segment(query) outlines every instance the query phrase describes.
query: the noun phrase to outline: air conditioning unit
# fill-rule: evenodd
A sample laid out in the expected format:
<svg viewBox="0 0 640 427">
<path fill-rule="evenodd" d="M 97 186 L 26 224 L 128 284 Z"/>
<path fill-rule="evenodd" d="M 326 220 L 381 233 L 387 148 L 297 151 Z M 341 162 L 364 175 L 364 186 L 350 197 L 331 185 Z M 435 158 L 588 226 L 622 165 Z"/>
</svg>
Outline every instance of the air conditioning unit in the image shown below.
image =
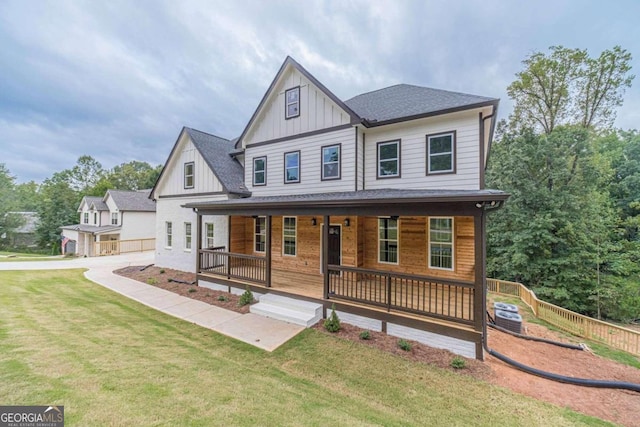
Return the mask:
<svg viewBox="0 0 640 427">
<path fill-rule="evenodd" d="M 495 324 L 498 326 L 513 332 L 520 334 L 522 330 L 522 317 L 517 313 L 500 310 L 495 310 Z"/>
<path fill-rule="evenodd" d="M 499 310 L 502 311 L 510 312 L 514 313 L 518 313 L 518 308 L 516 305 L 500 302 L 494 302 L 494 312 Z"/>
</svg>

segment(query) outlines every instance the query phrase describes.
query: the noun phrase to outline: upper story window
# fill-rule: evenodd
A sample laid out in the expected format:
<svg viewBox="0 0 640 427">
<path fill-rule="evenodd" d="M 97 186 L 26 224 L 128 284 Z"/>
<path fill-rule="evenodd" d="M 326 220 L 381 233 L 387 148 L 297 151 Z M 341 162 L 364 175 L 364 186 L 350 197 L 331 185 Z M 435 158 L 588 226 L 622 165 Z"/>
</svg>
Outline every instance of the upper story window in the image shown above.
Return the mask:
<svg viewBox="0 0 640 427">
<path fill-rule="evenodd" d="M 341 179 L 341 144 L 322 147 L 322 161 L 321 180 Z"/>
<path fill-rule="evenodd" d="M 378 168 L 377 177 L 380 178 L 400 177 L 400 140 L 394 140 L 396 141 L 380 142 L 377 145 L 377 162 Z"/>
<path fill-rule="evenodd" d="M 83 215 L 83 222 L 84 224 L 88 224 L 89 222 L 89 213 L 87 212 L 86 211 Z"/>
<path fill-rule="evenodd" d="M 284 183 L 300 183 L 300 151 L 284 153 L 285 172 L 284 170 Z"/>
<path fill-rule="evenodd" d="M 384 263 L 391 263 L 398 264 L 398 220 L 396 216 L 392 218 L 379 218 L 378 235 L 379 257 L 379 262 Z"/>
<path fill-rule="evenodd" d="M 288 119 L 298 117 L 300 114 L 300 86 L 285 90 L 285 119 Z"/>
<path fill-rule="evenodd" d="M 187 189 L 194 188 L 194 162 L 189 162 L 184 164 L 184 188 Z"/>
<path fill-rule="evenodd" d="M 448 173 L 455 173 L 455 157 L 456 131 L 430 135 L 426 135 L 427 143 L 427 175 L 431 174 Z"/>
<path fill-rule="evenodd" d="M 93 220 L 95 225 L 98 225 L 98 218 L 97 213 L 94 212 L 94 218 Z"/>
<path fill-rule="evenodd" d="M 429 217 L 429 267 L 440 269 L 453 270 L 453 218 L 449 217 Z"/>
<path fill-rule="evenodd" d="M 283 217 L 283 254 L 287 255 L 296 256 L 296 217 Z"/>
<path fill-rule="evenodd" d="M 113 212 L 111 215 L 111 224 L 114 225 L 118 225 L 118 214 L 117 212 Z"/>
<path fill-rule="evenodd" d="M 267 160 L 266 156 L 253 159 L 253 185 L 256 186 L 266 185 L 266 166 Z"/>
<path fill-rule="evenodd" d="M 266 246 L 266 217 L 258 217 L 254 219 L 254 252 L 265 252 Z"/>
<path fill-rule="evenodd" d="M 205 247 L 210 248 L 214 247 L 214 224 L 212 223 L 205 223 Z"/>
</svg>

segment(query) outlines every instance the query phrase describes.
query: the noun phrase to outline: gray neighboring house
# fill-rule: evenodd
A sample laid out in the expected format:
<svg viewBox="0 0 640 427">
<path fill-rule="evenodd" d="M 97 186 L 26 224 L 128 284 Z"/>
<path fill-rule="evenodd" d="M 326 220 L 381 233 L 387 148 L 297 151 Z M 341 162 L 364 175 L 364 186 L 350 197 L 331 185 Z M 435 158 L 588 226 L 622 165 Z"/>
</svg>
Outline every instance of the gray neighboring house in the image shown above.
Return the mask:
<svg viewBox="0 0 640 427">
<path fill-rule="evenodd" d="M 8 246 L 15 248 L 33 248 L 37 246 L 36 230 L 39 219 L 37 212 L 9 212 L 8 215 L 13 215 L 20 216 L 22 225 L 17 228 L 2 238 L 8 238 Z"/>
<path fill-rule="evenodd" d="M 62 226 L 62 254 L 72 253 L 78 256 L 94 256 L 105 255 L 142 250 L 153 250 L 155 246 L 155 202 L 149 199 L 149 190 L 132 191 L 114 190 L 108 190 L 103 197 L 84 196 L 78 208 L 78 212 L 80 216 L 80 224 Z"/>
</svg>

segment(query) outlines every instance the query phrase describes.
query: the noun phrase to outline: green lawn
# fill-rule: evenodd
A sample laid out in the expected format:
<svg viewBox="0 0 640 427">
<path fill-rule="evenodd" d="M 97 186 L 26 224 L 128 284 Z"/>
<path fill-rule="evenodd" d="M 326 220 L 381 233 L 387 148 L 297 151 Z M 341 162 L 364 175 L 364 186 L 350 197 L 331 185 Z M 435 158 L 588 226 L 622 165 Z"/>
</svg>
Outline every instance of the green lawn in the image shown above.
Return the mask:
<svg viewBox="0 0 640 427">
<path fill-rule="evenodd" d="M 0 405 L 64 405 L 67 425 L 192 425 L 196 426 L 379 425 L 389 426 L 432 425 L 452 426 L 485 425 L 561 426 L 570 425 L 610 425 L 599 420 L 546 404 L 473 379 L 407 360 L 308 329 L 271 354 L 197 326 L 160 313 L 111 292 L 84 279 L 80 270 L 24 272 L 0 272 Z"/>
</svg>

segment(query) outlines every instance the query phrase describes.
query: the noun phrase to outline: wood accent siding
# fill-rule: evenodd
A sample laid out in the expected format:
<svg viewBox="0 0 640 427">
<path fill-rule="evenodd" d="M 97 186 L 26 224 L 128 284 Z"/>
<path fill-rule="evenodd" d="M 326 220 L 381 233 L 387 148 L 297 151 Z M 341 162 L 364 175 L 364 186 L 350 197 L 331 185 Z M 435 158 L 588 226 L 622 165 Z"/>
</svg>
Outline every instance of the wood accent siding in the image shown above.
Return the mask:
<svg viewBox="0 0 640 427">
<path fill-rule="evenodd" d="M 304 194 L 334 191 L 353 191 L 355 178 L 355 130 L 350 127 L 334 131 L 317 134 L 311 136 L 264 145 L 248 147 L 245 154 L 247 159 L 266 156 L 267 162 L 266 185 L 253 186 L 253 166 L 245 167 L 245 181 L 254 196 L 266 196 L 288 194 Z M 322 155 L 322 146 L 341 144 L 341 178 L 328 181 L 321 181 Z M 284 175 L 284 152 L 300 151 L 300 182 L 285 184 L 283 179 Z"/>
<path fill-rule="evenodd" d="M 478 114 L 481 109 L 472 110 L 391 125 L 368 129 L 366 133 L 365 152 L 365 189 L 384 188 L 423 189 L 457 189 L 476 190 L 480 188 L 480 140 Z M 426 177 L 426 134 L 456 131 L 455 157 L 457 162 L 454 166 L 455 174 L 430 175 Z M 376 180 L 377 166 L 376 161 L 377 155 L 376 150 L 377 142 L 402 139 L 401 166 L 401 177 L 391 180 Z"/>
</svg>

